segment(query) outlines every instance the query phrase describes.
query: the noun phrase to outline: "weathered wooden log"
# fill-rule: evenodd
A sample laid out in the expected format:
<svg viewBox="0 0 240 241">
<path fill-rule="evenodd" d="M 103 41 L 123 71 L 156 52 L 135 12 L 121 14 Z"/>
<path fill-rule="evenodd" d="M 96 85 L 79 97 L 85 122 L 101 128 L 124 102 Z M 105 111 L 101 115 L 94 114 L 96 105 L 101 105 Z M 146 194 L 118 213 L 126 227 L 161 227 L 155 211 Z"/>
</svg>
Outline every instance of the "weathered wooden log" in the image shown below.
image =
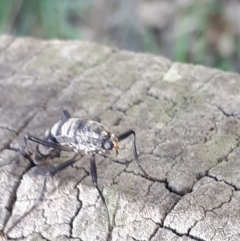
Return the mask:
<svg viewBox="0 0 240 241">
<path fill-rule="evenodd" d="M 0 36 L 0 149 L 0 229 L 5 235 L 1 239 L 18 240 L 106 240 L 109 235 L 111 240 L 186 241 L 199 240 L 203 241 L 240 240 L 240 151 L 239 147 L 240 121 L 240 78 L 238 74 L 188 64 L 174 63 L 163 57 L 117 50 L 91 43 L 75 41 L 44 41 L 27 38 L 16 38 L 8 36 Z M 73 117 L 93 119 L 97 117 L 101 118 L 103 124 L 117 134 L 132 128 L 136 131 L 139 158 L 143 168 L 153 179 L 146 178 L 134 161 L 131 138 L 120 144 L 119 155 L 111 154 L 107 158 L 97 157 L 98 179 L 110 213 L 111 229 L 109 234 L 105 210 L 97 191 L 92 184 L 89 171 L 89 158 L 86 156 L 73 165 L 47 179 L 43 201 L 34 206 L 35 201 L 39 194 L 43 180 L 44 166 L 34 166 L 30 159 L 22 155 L 24 134 L 43 137 L 45 131 L 55 123 L 63 109 L 67 109 Z M 46 160 L 46 166 L 56 164 L 68 159 L 71 153 L 62 152 L 60 157 Z M 34 144 L 28 142 L 27 148 L 34 151 Z"/>
</svg>

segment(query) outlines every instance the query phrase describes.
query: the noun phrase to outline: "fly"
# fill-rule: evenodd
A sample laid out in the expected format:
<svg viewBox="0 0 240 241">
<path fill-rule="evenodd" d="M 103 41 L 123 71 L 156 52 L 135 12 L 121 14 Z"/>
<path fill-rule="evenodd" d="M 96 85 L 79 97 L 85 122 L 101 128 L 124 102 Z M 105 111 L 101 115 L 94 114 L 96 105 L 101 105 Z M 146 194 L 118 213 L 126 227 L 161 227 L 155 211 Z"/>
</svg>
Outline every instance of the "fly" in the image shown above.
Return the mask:
<svg viewBox="0 0 240 241">
<path fill-rule="evenodd" d="M 75 158 L 71 159 L 64 162 L 50 169 L 45 176 L 44 179 L 39 196 L 36 200 L 36 205 L 42 198 L 45 189 L 47 178 L 66 168 L 74 163 L 78 160 L 76 157 L 79 155 L 88 155 L 90 158 L 90 172 L 93 184 L 96 188 L 98 192 L 106 211 L 108 223 L 108 231 L 109 235 L 111 230 L 109 212 L 102 192 L 98 185 L 97 178 L 97 171 L 95 159 L 95 156 L 100 155 L 105 156 L 109 151 L 113 150 L 118 154 L 119 143 L 133 134 L 133 152 L 136 163 L 144 175 L 147 179 L 152 179 L 145 171 L 140 164 L 137 153 L 136 142 L 136 135 L 134 130 L 129 130 L 119 135 L 116 135 L 98 121 L 90 120 L 83 120 L 76 118 L 71 118 L 67 110 L 63 110 L 58 121 L 50 128 L 45 133 L 45 137 L 42 139 L 29 135 L 25 135 L 25 141 L 29 140 L 37 143 L 36 150 L 33 157 L 35 164 L 40 163 L 48 156 L 52 154 L 55 151 L 72 151 L 76 153 Z"/>
</svg>

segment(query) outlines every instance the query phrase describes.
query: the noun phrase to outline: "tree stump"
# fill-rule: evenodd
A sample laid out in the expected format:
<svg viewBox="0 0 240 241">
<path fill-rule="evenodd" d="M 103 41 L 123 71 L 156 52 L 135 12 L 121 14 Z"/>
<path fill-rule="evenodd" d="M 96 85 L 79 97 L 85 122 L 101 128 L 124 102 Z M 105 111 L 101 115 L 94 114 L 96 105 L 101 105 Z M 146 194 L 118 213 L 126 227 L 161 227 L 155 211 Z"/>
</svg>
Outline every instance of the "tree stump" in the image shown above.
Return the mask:
<svg viewBox="0 0 240 241">
<path fill-rule="evenodd" d="M 1 87 L 0 104 L 0 229 L 4 234 L 1 240 L 70 240 L 79 241 L 106 240 L 109 235 L 111 240 L 148 241 L 166 240 L 173 241 L 191 241 L 195 240 L 208 241 L 240 241 L 240 150 L 239 145 L 240 123 L 240 79 L 239 75 L 205 67 L 172 62 L 165 58 L 148 54 L 127 52 L 91 43 L 76 41 L 45 41 L 28 38 L 18 38 L 7 36 L 0 36 L 0 83 Z M 147 179 L 135 164 L 131 138 L 121 143 L 118 156 L 113 153 L 104 158 L 97 156 L 98 180 L 110 213 L 111 229 L 109 234 L 105 210 L 97 191 L 92 184 L 89 169 L 89 159 L 86 155 L 73 165 L 47 179 L 46 188 L 42 202 L 34 206 L 35 201 L 39 194 L 44 177 L 41 172 L 50 165 L 55 165 L 67 159 L 72 153 L 61 152 L 61 157 L 47 158 L 45 165 L 34 166 L 30 159 L 21 154 L 24 135 L 29 134 L 42 138 L 47 129 L 55 123 L 63 109 L 67 109 L 73 117 L 84 119 L 101 118 L 102 123 L 117 135 L 129 129 L 135 129 L 140 164 L 153 179 Z M 34 143 L 27 142 L 27 149 L 34 151 Z"/>
</svg>

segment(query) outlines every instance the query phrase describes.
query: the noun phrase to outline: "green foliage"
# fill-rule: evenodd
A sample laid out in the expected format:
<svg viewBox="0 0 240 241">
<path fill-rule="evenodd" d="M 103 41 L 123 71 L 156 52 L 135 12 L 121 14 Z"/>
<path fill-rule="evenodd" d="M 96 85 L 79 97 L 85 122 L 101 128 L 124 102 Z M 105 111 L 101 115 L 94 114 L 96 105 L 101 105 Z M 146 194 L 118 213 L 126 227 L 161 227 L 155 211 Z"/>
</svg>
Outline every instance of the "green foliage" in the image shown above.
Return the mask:
<svg viewBox="0 0 240 241">
<path fill-rule="evenodd" d="M 0 34 L 5 33 L 20 36 L 31 36 L 46 39 L 83 39 L 91 40 L 129 50 L 150 52 L 156 54 L 161 54 L 163 35 L 165 30 L 157 29 L 156 27 L 146 26 L 139 19 L 137 13 L 137 6 L 138 0 L 76 0 L 0 0 Z M 174 25 L 175 29 L 174 38 L 170 40 L 165 52 L 175 61 L 188 62 L 212 66 L 226 70 L 240 69 L 235 62 L 239 61 L 240 52 L 239 41 L 239 36 L 234 36 L 232 45 L 233 52 L 227 55 L 221 54 L 221 49 L 220 40 L 221 34 L 234 34 L 226 26 L 224 22 L 224 11 L 222 1 L 217 0 L 203 1 L 194 1 L 186 8 L 178 9 Z M 217 31 L 212 31 L 215 27 Z"/>
<path fill-rule="evenodd" d="M 223 8 L 223 4 L 217 0 L 212 1 L 195 1 L 186 9 L 181 13 L 181 18 L 179 18 L 180 21 L 176 23 L 177 34 L 175 41 L 174 59 L 181 62 L 190 62 L 199 64 L 208 65 L 222 69 L 227 70 L 234 70 L 233 59 L 232 61 L 233 56 L 225 56 L 221 54 L 220 46 L 221 37 L 225 34 L 233 34 L 230 29 L 227 28 L 226 20 L 224 16 Z M 234 53 L 240 53 L 236 48 Z M 234 45 L 237 46 L 237 43 Z"/>
<path fill-rule="evenodd" d="M 9 32 L 10 23 L 12 22 L 12 16 L 14 11 L 16 7 L 14 0 L 4 1 L 5 0 L 0 0 L 0 31 L 1 33 L 5 32 Z"/>
<path fill-rule="evenodd" d="M 0 0 L 0 7 L 1 11 L 0 18 L 0 32 L 3 33 L 3 32 L 17 35 L 28 36 L 28 35 L 41 38 L 48 39 L 52 38 L 71 39 L 78 38 L 79 34 L 75 26 L 69 23 L 68 19 L 68 15 L 72 7 L 68 0 L 33 0 L 24 0 L 20 1 L 12 0 Z"/>
</svg>

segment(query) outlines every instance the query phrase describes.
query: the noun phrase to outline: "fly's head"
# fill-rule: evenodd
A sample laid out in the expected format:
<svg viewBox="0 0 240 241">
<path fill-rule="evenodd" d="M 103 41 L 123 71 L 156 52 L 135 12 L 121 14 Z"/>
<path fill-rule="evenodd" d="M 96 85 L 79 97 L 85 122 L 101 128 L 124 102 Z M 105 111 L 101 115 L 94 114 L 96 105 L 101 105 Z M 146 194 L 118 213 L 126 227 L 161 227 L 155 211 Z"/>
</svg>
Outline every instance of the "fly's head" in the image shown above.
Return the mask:
<svg viewBox="0 0 240 241">
<path fill-rule="evenodd" d="M 111 151 L 109 150 L 115 149 L 115 150 L 118 155 L 118 149 L 119 149 L 118 145 L 119 141 L 118 140 L 113 133 L 110 137 L 111 138 L 106 139 L 103 143 L 103 149 L 107 150 L 105 151 Z"/>
</svg>

